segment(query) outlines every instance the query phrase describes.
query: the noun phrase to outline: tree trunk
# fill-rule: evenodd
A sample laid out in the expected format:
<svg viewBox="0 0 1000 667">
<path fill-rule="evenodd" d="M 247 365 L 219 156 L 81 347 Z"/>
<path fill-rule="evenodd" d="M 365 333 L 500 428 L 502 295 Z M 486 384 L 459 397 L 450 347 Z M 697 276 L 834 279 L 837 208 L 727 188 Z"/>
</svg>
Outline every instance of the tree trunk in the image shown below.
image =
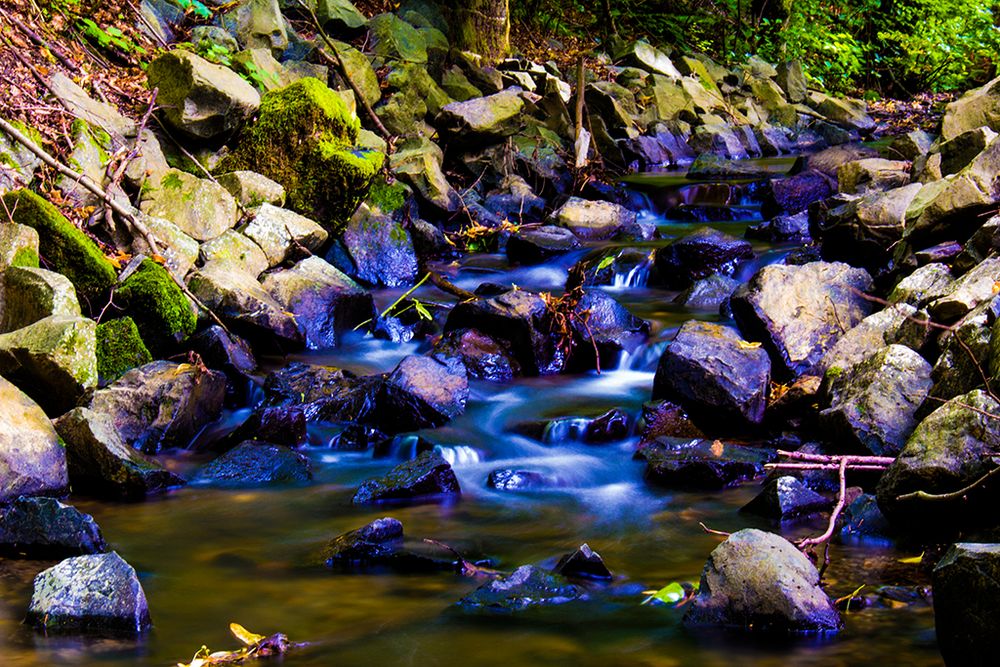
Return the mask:
<svg viewBox="0 0 1000 667">
<path fill-rule="evenodd" d="M 453 46 L 480 54 L 488 64 L 494 64 L 508 55 L 510 50 L 510 24 L 508 0 L 463 0 L 451 8 L 451 38 Z"/>
</svg>

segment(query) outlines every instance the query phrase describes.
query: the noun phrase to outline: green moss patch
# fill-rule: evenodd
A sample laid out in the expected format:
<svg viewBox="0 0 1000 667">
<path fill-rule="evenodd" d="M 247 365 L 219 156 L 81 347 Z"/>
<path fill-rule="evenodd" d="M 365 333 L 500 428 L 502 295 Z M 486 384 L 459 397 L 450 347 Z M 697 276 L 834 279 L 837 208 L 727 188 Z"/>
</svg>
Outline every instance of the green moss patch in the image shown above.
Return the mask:
<svg viewBox="0 0 1000 667">
<path fill-rule="evenodd" d="M 152 361 L 152 356 L 147 348 L 133 319 L 128 317 L 100 323 L 97 328 L 97 354 L 98 374 L 102 383 L 110 383 L 122 376 L 127 371 Z"/>
<path fill-rule="evenodd" d="M 385 214 L 389 214 L 401 208 L 405 203 L 407 192 L 407 187 L 399 181 L 389 184 L 384 177 L 380 176 L 373 180 L 367 198 L 368 203 Z"/>
<path fill-rule="evenodd" d="M 383 164 L 384 156 L 381 152 L 356 148 L 360 123 L 357 117 L 348 110 L 340 96 L 317 79 L 307 77 L 279 90 L 267 93 L 262 99 L 258 121 L 241 136 L 233 152 L 220 164 L 219 171 L 253 170 L 281 184 L 287 190 L 289 207 L 320 222 L 333 234 L 339 234 L 367 193 L 372 180 Z"/>
<path fill-rule="evenodd" d="M 152 352 L 159 355 L 194 332 L 197 321 L 189 301 L 164 268 L 151 260 L 145 259 L 137 271 L 128 277 L 117 290 L 115 300 L 135 322 L 142 337 Z"/>
<path fill-rule="evenodd" d="M 39 253 L 51 269 L 65 275 L 74 285 L 79 295 L 95 306 L 116 282 L 116 270 L 94 242 L 62 215 L 55 206 L 30 190 L 22 189 L 2 196 L 7 209 L 13 212 L 13 221 L 35 228 L 39 235 Z"/>
<path fill-rule="evenodd" d="M 11 262 L 11 266 L 37 268 L 41 267 L 38 253 L 33 248 L 27 247 L 23 247 L 17 250 Z"/>
</svg>

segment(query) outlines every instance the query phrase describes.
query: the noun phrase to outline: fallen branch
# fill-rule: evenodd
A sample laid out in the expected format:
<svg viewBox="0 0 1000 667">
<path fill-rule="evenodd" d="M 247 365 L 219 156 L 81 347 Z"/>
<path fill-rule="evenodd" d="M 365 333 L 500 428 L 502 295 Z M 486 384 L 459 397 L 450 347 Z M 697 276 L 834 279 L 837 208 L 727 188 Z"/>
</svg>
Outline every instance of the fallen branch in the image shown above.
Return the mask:
<svg viewBox="0 0 1000 667">
<path fill-rule="evenodd" d="M 921 490 L 901 495 L 896 498 L 897 502 L 905 502 L 915 500 L 934 502 L 944 502 L 962 499 L 971 492 L 983 486 L 994 477 L 1000 475 L 1000 465 L 983 475 L 973 482 L 966 486 L 955 491 L 941 494 L 932 494 Z"/>
<path fill-rule="evenodd" d="M 833 464 L 838 467 L 842 461 L 846 461 L 849 465 L 881 466 L 886 467 L 895 461 L 895 457 L 884 457 L 864 455 L 826 455 L 783 450 L 777 450 L 778 456 L 794 460 L 823 464 Z"/>
<path fill-rule="evenodd" d="M 837 520 L 846 505 L 846 473 L 848 465 L 847 457 L 841 459 L 839 467 L 839 483 L 838 502 L 834 509 L 831 513 L 827 529 L 823 534 L 817 537 L 800 540 L 797 545 L 800 550 L 810 550 L 814 546 L 828 542 L 832 537 L 836 527 Z"/>
</svg>

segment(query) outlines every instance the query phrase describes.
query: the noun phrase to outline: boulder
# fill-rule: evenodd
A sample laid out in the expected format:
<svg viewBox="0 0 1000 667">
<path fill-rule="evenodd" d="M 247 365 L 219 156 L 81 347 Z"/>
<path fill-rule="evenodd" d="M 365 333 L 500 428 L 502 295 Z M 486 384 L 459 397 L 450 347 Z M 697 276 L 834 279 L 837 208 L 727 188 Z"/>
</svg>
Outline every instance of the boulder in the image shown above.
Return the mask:
<svg viewBox="0 0 1000 667">
<path fill-rule="evenodd" d="M 9 557 L 37 559 L 57 559 L 79 555 L 100 553 L 106 551 L 107 547 L 99 527 L 91 516 L 53 498 L 35 498 L 21 497 L 5 507 L 0 507 L 0 552 Z"/>
<path fill-rule="evenodd" d="M 456 603 L 458 608 L 467 612 L 489 613 L 498 614 L 520 612 L 530 608 L 564 604 L 584 597 L 585 593 L 583 589 L 571 583 L 564 577 L 546 572 L 534 566 L 526 565 L 519 568 L 509 575 L 488 581 Z"/>
<path fill-rule="evenodd" d="M 280 265 L 294 253 L 301 252 L 299 248 L 304 248 L 308 251 L 316 251 L 328 238 L 328 232 L 317 223 L 295 212 L 265 203 L 260 206 L 254 218 L 239 229 L 240 233 L 256 243 L 264 252 L 270 268 Z"/>
<path fill-rule="evenodd" d="M 822 358 L 816 368 L 817 373 L 824 373 L 831 368 L 839 368 L 838 374 L 846 371 L 882 349 L 887 345 L 898 343 L 914 350 L 920 350 L 929 336 L 929 331 L 920 322 L 922 316 L 914 307 L 904 304 L 897 304 L 885 308 L 867 317 L 841 337 Z"/>
<path fill-rule="evenodd" d="M 385 379 L 378 401 L 378 411 L 384 424 L 391 424 L 395 432 L 414 430 L 442 425 L 464 412 L 469 393 L 467 376 L 464 365 L 456 358 L 440 360 L 434 357 L 411 355 L 404 358 Z"/>
<path fill-rule="evenodd" d="M 221 235 L 201 245 L 199 258 L 203 266 L 215 261 L 232 262 L 241 269 L 255 278 L 270 267 L 270 262 L 261 247 L 246 236 L 234 230 L 228 230 Z"/>
<path fill-rule="evenodd" d="M 575 233 L 569 229 L 552 225 L 543 225 L 537 228 L 521 229 L 508 239 L 505 249 L 508 260 L 512 263 L 527 265 L 541 264 L 553 258 L 564 254 L 579 247 L 580 243 Z"/>
<path fill-rule="evenodd" d="M 403 182 L 409 185 L 426 201 L 442 211 L 455 211 L 461 206 L 461 200 L 457 192 L 449 183 L 442 169 L 443 153 L 437 145 L 425 138 L 404 141 L 390 158 L 390 166 L 394 174 Z"/>
<path fill-rule="evenodd" d="M 842 625 L 839 615 L 830 599 L 819 585 L 819 574 L 812 562 L 789 542 L 780 536 L 754 529 L 744 529 L 732 534 L 712 552 L 702 573 L 698 594 L 684 616 L 684 623 L 689 626 L 717 626 L 756 632 L 790 634 L 836 633 Z"/>
<path fill-rule="evenodd" d="M 732 274 L 741 262 L 752 258 L 754 254 L 750 243 L 709 227 L 702 227 L 688 235 L 657 250 L 654 256 L 655 275 L 658 282 L 672 288 L 686 288 L 696 281 L 718 273 Z"/>
<path fill-rule="evenodd" d="M 966 315 L 981 304 L 993 299 L 996 294 L 995 287 L 1000 280 L 1000 257 L 990 257 L 951 284 L 948 293 L 928 304 L 928 310 L 936 321 L 949 322 L 956 320 Z"/>
<path fill-rule="evenodd" d="M 235 72 L 227 67 L 207 61 L 191 51 L 176 49 L 159 56 L 150 63 L 147 71 L 149 87 L 158 89 L 157 100 L 158 106 L 162 107 L 165 120 L 174 127 L 200 139 L 208 139 L 231 133 L 239 128 L 260 106 L 260 95 L 254 88 Z"/>
<path fill-rule="evenodd" d="M 918 499 L 899 499 L 904 495 L 919 491 L 931 494 L 949 493 L 968 486 L 996 467 L 993 459 L 1000 446 L 1000 404 L 979 389 L 952 399 L 936 409 L 917 426 L 894 463 L 884 472 L 877 489 L 878 504 L 887 518 L 895 525 L 919 531 L 923 535 L 938 534 L 951 531 L 966 523 L 976 524 L 977 517 L 989 516 L 992 522 L 995 493 L 985 489 L 981 494 L 971 493 L 963 495 L 960 513 L 952 503 L 929 503 Z"/>
<path fill-rule="evenodd" d="M 505 345 L 482 333 L 475 329 L 456 329 L 444 334 L 434 348 L 435 355 L 446 357 L 457 357 L 464 365 L 469 378 L 497 382 L 508 382 L 521 374 L 521 366 Z"/>
<path fill-rule="evenodd" d="M 571 578 L 601 581 L 608 581 L 612 580 L 612 575 L 599 554 L 591 549 L 588 544 L 584 543 L 576 551 L 562 556 L 553 570 L 555 574 Z"/>
<path fill-rule="evenodd" d="M 257 122 L 240 137 L 229 156 L 223 160 L 220 169 L 227 171 L 252 169 L 285 187 L 290 208 L 319 222 L 332 234 L 339 235 L 350 216 L 364 198 L 373 178 L 382 166 L 384 155 L 377 151 L 356 148 L 360 123 L 356 115 L 348 110 L 340 96 L 316 79 L 306 77 L 284 88 L 264 94 Z"/>
<path fill-rule="evenodd" d="M 343 234 L 343 242 L 356 267 L 356 278 L 372 286 L 397 287 L 413 284 L 417 278 L 418 262 L 411 237 L 401 224 L 388 216 L 371 212 L 362 207 L 349 223 Z"/>
<path fill-rule="evenodd" d="M 736 291 L 730 301 L 734 316 L 744 336 L 751 341 L 761 341 L 771 357 L 773 374 L 778 381 L 803 374 L 814 368 L 824 355 L 843 333 L 853 327 L 872 311 L 872 304 L 862 297 L 872 289 L 871 279 L 866 271 L 840 263 L 811 262 L 799 266 L 772 265 L 762 268 L 751 280 Z"/>
<path fill-rule="evenodd" d="M 447 501 L 456 500 L 461 493 L 458 481 L 450 465 L 436 452 L 423 452 L 413 460 L 405 462 L 394 468 L 383 477 L 368 480 L 362 483 L 355 494 L 352 501 L 355 505 L 364 505 L 385 502 L 408 502 Z"/>
<path fill-rule="evenodd" d="M 875 129 L 877 123 L 867 114 L 867 104 L 861 100 L 833 97 L 812 90 L 808 95 L 806 102 L 818 113 L 834 124 L 863 133 L 867 133 Z"/>
<path fill-rule="evenodd" d="M 135 137 L 137 128 L 135 121 L 125 117 L 112 105 L 94 100 L 67 75 L 57 70 L 49 79 L 48 86 L 52 93 L 73 117 L 85 121 L 88 125 L 99 127 L 117 141 L 121 141 L 128 137 Z"/>
<path fill-rule="evenodd" d="M 853 500 L 847 503 L 842 515 L 841 540 L 857 540 L 887 543 L 892 541 L 892 532 L 891 527 L 879 508 L 875 496 L 868 493 L 862 493 Z"/>
<path fill-rule="evenodd" d="M 930 364 L 914 351 L 901 345 L 889 345 L 855 366 L 835 372 L 833 367 L 826 373 L 824 389 L 830 404 L 820 412 L 820 424 L 827 436 L 846 446 L 879 456 L 894 456 L 902 449 L 917 423 L 916 414 L 932 386 Z"/>
<path fill-rule="evenodd" d="M 603 201 L 591 201 L 572 197 L 551 215 L 554 223 L 570 230 L 578 237 L 584 240 L 600 240 L 607 239 L 617 234 L 624 227 L 634 224 L 636 217 L 635 213 L 620 205 Z"/>
<path fill-rule="evenodd" d="M 218 417 L 224 400 L 226 380 L 224 374 L 191 364 L 179 364 L 167 361 L 155 361 L 144 366 L 131 370 L 106 388 L 95 392 L 89 406 L 94 412 L 106 415 L 127 445 L 152 453 L 168 447 L 185 447 L 201 428 Z"/>
<path fill-rule="evenodd" d="M 378 78 L 367 55 L 347 43 L 335 41 L 338 54 L 351 79 L 360 90 L 362 98 L 370 105 L 375 105 L 381 100 L 382 92 Z"/>
<path fill-rule="evenodd" d="M 776 179 L 771 182 L 771 187 L 776 204 L 783 212 L 795 214 L 805 210 L 812 203 L 828 197 L 832 192 L 828 177 L 817 171 L 809 169 L 791 176 Z"/>
<path fill-rule="evenodd" d="M 242 48 L 260 48 L 269 49 L 276 57 L 282 54 L 289 45 L 289 34 L 278 0 L 247 0 L 238 4 L 235 9 L 222 17 L 222 24 L 235 34 Z"/>
<path fill-rule="evenodd" d="M 949 140 L 943 141 L 939 147 L 941 158 L 940 169 L 943 176 L 957 173 L 968 165 L 997 138 L 998 134 L 988 127 L 980 127 L 965 132 Z"/>
<path fill-rule="evenodd" d="M 991 303 L 985 303 L 955 324 L 955 329 L 951 332 L 944 332 L 937 340 L 940 350 L 932 372 L 934 384 L 929 395 L 935 403 L 928 402 L 928 407 L 981 386 L 983 382 L 983 370 L 988 370 L 991 363 L 990 343 L 992 336 L 989 322 L 992 317 L 990 313 Z"/>
<path fill-rule="evenodd" d="M 275 272 L 267 275 L 262 285 L 286 311 L 294 316 L 295 321 L 305 338 L 306 346 L 311 349 L 322 349 L 336 346 L 342 334 L 375 317 L 375 308 L 372 296 L 344 274 L 320 258 L 313 256 L 302 260 L 290 269 Z"/>
<path fill-rule="evenodd" d="M 163 218 L 173 223 L 186 234 L 199 241 L 207 241 L 234 227 L 238 218 L 237 201 L 219 184 L 176 169 L 169 169 L 158 183 L 144 189 L 140 209 L 149 216 Z"/>
<path fill-rule="evenodd" d="M 515 134 L 521 127 L 523 121 L 522 116 L 525 103 L 521 96 L 521 90 L 515 87 L 490 95 L 461 102 L 453 102 L 444 106 L 435 123 L 441 133 L 449 137 L 455 142 L 467 145 L 481 145 L 493 143 Z"/>
<path fill-rule="evenodd" d="M 935 622 L 937 642 L 946 664 L 982 667 L 992 664 L 991 654 L 1000 626 L 993 611 L 1000 600 L 1000 543 L 961 543 L 952 544 L 935 566 L 933 572 L 933 587 Z"/>
<path fill-rule="evenodd" d="M 427 46 L 426 40 L 416 28 L 392 13 L 383 13 L 374 17 L 367 23 L 374 41 L 374 50 L 376 55 L 384 61 L 393 60 L 416 63 L 426 63 L 428 59 Z"/>
<path fill-rule="evenodd" d="M 69 478 L 75 492 L 106 498 L 134 501 L 183 485 L 184 480 L 125 443 L 115 424 L 111 415 L 99 413 L 87 408 L 76 408 L 54 421 L 56 430 L 65 443 Z"/>
<path fill-rule="evenodd" d="M 785 93 L 789 102 L 796 104 L 804 101 L 807 94 L 807 84 L 800 61 L 796 60 L 790 61 L 778 64 L 776 68 L 776 81 L 781 88 Z"/>
<path fill-rule="evenodd" d="M 305 341 L 293 317 L 259 284 L 254 276 L 246 272 L 236 263 L 226 260 L 218 260 L 205 265 L 188 278 L 188 285 L 193 294 L 227 323 L 237 334 L 267 347 L 287 350 L 301 348 Z"/>
<path fill-rule="evenodd" d="M 134 321 L 144 342 L 154 354 L 160 355 L 172 350 L 196 329 L 197 321 L 192 304 L 164 267 L 149 259 L 143 259 L 134 270 L 122 282 L 115 291 L 116 304 Z"/>
<path fill-rule="evenodd" d="M 773 451 L 722 442 L 718 440 L 673 438 L 664 436 L 642 445 L 636 454 L 636 458 L 645 459 L 644 481 L 652 485 L 672 490 L 681 489 L 704 491 L 728 488 L 746 480 L 762 476 L 765 471 L 764 464 L 776 458 Z"/>
<path fill-rule="evenodd" d="M 923 130 L 914 130 L 905 134 L 901 134 L 894 137 L 889 147 L 892 156 L 904 160 L 914 161 L 921 157 L 926 156 L 930 151 L 936 137 Z"/>
<path fill-rule="evenodd" d="M 940 263 L 930 263 L 918 268 L 900 281 L 889 294 L 888 301 L 894 304 L 907 304 L 915 308 L 921 308 L 950 292 L 952 288 L 953 278 L 947 265 Z"/>
<path fill-rule="evenodd" d="M 398 554 L 403 544 L 403 526 L 401 522 L 391 517 L 382 517 L 363 527 L 340 535 L 330 541 L 323 551 L 327 566 L 348 568 L 359 567 L 369 567 L 391 563 L 393 557 Z"/>
<path fill-rule="evenodd" d="M 748 503 L 742 507 L 740 511 L 763 516 L 773 520 L 788 521 L 804 517 L 830 509 L 833 502 L 812 490 L 801 480 L 795 477 L 786 475 L 772 479 L 766 483 L 761 492 Z"/>
<path fill-rule="evenodd" d="M 25 623 L 48 633 L 89 633 L 137 635 L 147 630 L 151 623 L 146 597 L 134 569 L 115 552 L 69 558 L 42 572 L 35 578 L 33 592 Z"/>
<path fill-rule="evenodd" d="M 702 310 L 717 313 L 721 311 L 728 313 L 728 301 L 734 292 L 743 283 L 731 277 L 717 274 L 697 281 L 687 289 L 675 298 L 674 302 L 693 310 Z"/>
<path fill-rule="evenodd" d="M 274 485 L 303 483 L 312 480 L 312 467 L 308 457 L 285 446 L 256 440 L 248 440 L 223 454 L 199 470 L 192 480 L 193 484 L 230 488 L 254 488 Z"/>
<path fill-rule="evenodd" d="M 788 242 L 805 244 L 812 241 L 809 223 L 809 215 L 807 209 L 793 215 L 781 215 L 765 221 L 749 225 L 744 235 L 748 238 L 753 238 L 776 243 L 783 243 Z"/>
<path fill-rule="evenodd" d="M 68 488 L 66 454 L 54 429 L 42 409 L 16 387 L 5 379 L 0 378 L 0 503 L 6 503 L 22 495 L 62 495 Z"/>
<path fill-rule="evenodd" d="M 116 380 L 127 371 L 152 361 L 152 356 L 143 341 L 137 327 L 131 317 L 126 317 L 105 321 L 98 325 L 96 330 L 97 350 L 97 367 L 100 385 L 108 384 Z"/>
<path fill-rule="evenodd" d="M 572 366 L 587 368 L 615 366 L 623 352 L 630 353 L 646 340 L 649 332 L 649 324 L 636 316 L 611 296 L 600 290 L 589 290 L 577 302 L 570 324 L 574 337 L 569 362 Z"/>
<path fill-rule="evenodd" d="M 1000 131 L 1000 76 L 979 88 L 972 89 L 960 98 L 946 106 L 941 128 L 941 141 L 948 141 L 966 132 L 981 127 L 988 127 L 995 131 Z"/>
<path fill-rule="evenodd" d="M 221 174 L 216 178 L 217 182 L 231 194 L 241 206 L 248 208 L 257 208 L 265 203 L 280 207 L 284 205 L 286 194 L 281 184 L 253 171 L 242 170 Z"/>
<path fill-rule="evenodd" d="M 51 316 L 14 331 L 0 335 L 0 374 L 22 388 L 49 413 L 59 414 L 73 407 L 82 395 L 97 385 L 96 321 L 80 317 Z"/>
<path fill-rule="evenodd" d="M 681 73 L 671 61 L 668 55 L 659 49 L 642 40 L 638 40 L 630 44 L 623 55 L 618 58 L 626 63 L 646 70 L 652 73 L 658 74 L 675 79 L 681 78 Z"/>
<path fill-rule="evenodd" d="M 6 269 L 0 276 L 0 333 L 5 333 L 27 326 L 47 317 L 54 316 L 71 318 L 81 316 L 80 306 L 72 283 L 65 277 L 60 274 L 38 268 L 13 266 Z"/>
<path fill-rule="evenodd" d="M 839 192 L 849 194 L 863 194 L 870 191 L 882 191 L 895 189 L 910 184 L 910 162 L 889 160 L 881 158 L 868 158 L 843 164 L 838 170 L 837 175 Z"/>
<path fill-rule="evenodd" d="M 763 420 L 770 383 L 770 361 L 766 351 L 759 345 L 750 344 L 743 340 L 735 329 L 727 326 L 693 320 L 684 324 L 660 358 L 653 384 L 653 399 L 667 399 L 678 403 L 686 409 L 698 423 L 707 428 L 711 425 L 741 423 L 748 425 L 760 424 Z"/>
<path fill-rule="evenodd" d="M 45 258 L 49 268 L 67 277 L 74 285 L 80 298 L 93 304 L 102 303 L 102 299 L 115 283 L 117 275 L 114 266 L 104 256 L 96 244 L 62 215 L 57 208 L 31 190 L 23 189 L 3 195 L 3 207 L 11 213 L 11 222 L 31 227 L 37 232 L 39 240 L 38 253 Z"/>
</svg>

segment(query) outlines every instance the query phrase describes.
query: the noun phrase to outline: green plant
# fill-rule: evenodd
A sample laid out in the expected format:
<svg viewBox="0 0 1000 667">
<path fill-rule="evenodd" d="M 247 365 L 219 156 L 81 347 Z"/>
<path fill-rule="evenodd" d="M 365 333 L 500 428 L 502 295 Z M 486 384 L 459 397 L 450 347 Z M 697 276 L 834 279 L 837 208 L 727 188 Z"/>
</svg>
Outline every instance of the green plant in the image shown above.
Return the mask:
<svg viewBox="0 0 1000 667">
<path fill-rule="evenodd" d="M 109 26 L 102 28 L 90 18 L 78 17 L 76 23 L 83 36 L 103 50 L 116 51 L 126 56 L 133 56 L 144 55 L 146 51 L 116 26 Z"/>
</svg>

